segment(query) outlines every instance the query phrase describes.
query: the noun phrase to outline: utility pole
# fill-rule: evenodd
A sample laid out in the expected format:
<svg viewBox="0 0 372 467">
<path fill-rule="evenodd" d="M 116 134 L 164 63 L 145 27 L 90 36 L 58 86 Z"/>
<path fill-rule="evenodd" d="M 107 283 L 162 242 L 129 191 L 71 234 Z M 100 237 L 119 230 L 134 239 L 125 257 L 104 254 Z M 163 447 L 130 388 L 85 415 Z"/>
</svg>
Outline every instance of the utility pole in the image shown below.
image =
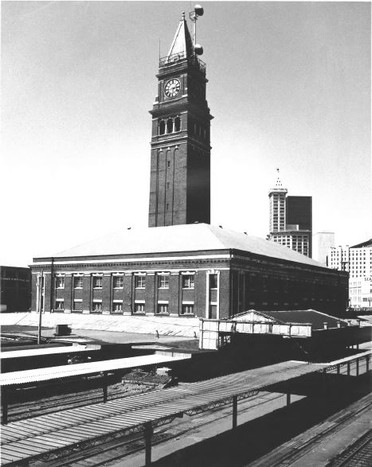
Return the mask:
<svg viewBox="0 0 372 467">
<path fill-rule="evenodd" d="M 43 281 L 44 277 L 43 274 L 43 270 L 37 277 L 37 295 L 38 311 L 39 315 L 38 326 L 38 335 L 37 344 L 40 345 L 41 343 L 41 337 L 42 317 L 42 311 L 43 305 L 42 307 L 43 287 Z"/>
</svg>

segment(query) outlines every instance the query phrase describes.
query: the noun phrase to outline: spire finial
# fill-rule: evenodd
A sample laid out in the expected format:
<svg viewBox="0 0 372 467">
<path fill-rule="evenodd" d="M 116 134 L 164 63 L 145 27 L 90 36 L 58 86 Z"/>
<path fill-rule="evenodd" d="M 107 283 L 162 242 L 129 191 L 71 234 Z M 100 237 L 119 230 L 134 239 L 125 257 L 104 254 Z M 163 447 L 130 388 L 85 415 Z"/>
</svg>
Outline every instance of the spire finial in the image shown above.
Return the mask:
<svg viewBox="0 0 372 467">
<path fill-rule="evenodd" d="M 182 20 L 185 20 L 185 12 L 182 12 Z"/>
<path fill-rule="evenodd" d="M 279 173 L 280 171 L 280 169 L 278 168 L 276 169 L 278 174 L 276 183 L 276 187 L 282 187 L 282 184 Z"/>
</svg>

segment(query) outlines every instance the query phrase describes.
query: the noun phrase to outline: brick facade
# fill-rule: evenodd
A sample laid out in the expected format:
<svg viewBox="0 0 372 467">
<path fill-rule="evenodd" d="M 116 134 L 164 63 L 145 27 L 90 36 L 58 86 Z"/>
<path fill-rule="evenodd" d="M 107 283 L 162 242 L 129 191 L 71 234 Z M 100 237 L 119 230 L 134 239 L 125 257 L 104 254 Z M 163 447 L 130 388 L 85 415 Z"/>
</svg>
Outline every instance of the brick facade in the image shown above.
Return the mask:
<svg viewBox="0 0 372 467">
<path fill-rule="evenodd" d="M 160 59 L 158 75 L 158 91 L 152 111 L 151 168 L 149 210 L 149 227 L 189 224 L 196 222 L 210 223 L 210 121 L 213 117 L 210 114 L 206 98 L 206 88 L 205 65 L 198 59 L 193 50 L 189 49 L 181 56 Z M 172 95 L 167 94 L 167 83 L 178 82 L 178 90 Z M 186 42 L 192 42 L 184 19 L 182 33 L 186 38 Z"/>
<path fill-rule="evenodd" d="M 191 315 L 206 318 L 225 318 L 249 309 L 262 310 L 314 309 L 336 315 L 342 314 L 346 309 L 348 298 L 348 279 L 345 273 L 298 263 L 295 263 L 234 250 L 211 251 L 195 252 L 190 260 L 190 253 L 180 253 L 171 255 L 166 260 L 159 255 L 155 255 L 150 259 L 133 261 L 127 262 L 125 256 L 120 260 L 116 258 L 112 263 L 107 262 L 107 257 L 96 258 L 95 263 L 89 258 L 78 258 L 55 259 L 53 266 L 53 288 L 48 259 L 37 259 L 32 266 L 33 278 L 33 292 L 32 309 L 37 310 L 37 290 L 35 277 L 43 271 L 44 278 L 43 301 L 44 311 L 63 312 L 163 315 L 186 317 Z M 82 288 L 75 288 L 73 277 L 83 274 Z M 56 277 L 64 277 L 64 288 L 56 288 Z M 114 279 L 119 273 L 123 279 L 119 287 L 114 287 Z M 75 300 L 81 300 L 80 310 L 74 310 Z M 63 300 L 64 308 L 58 307 L 57 300 Z M 98 287 L 94 287 L 96 277 L 100 278 Z M 213 259 L 217 252 L 223 259 Z M 137 276 L 142 277 L 141 282 L 137 282 Z M 55 303 L 50 307 L 51 299 Z"/>
</svg>

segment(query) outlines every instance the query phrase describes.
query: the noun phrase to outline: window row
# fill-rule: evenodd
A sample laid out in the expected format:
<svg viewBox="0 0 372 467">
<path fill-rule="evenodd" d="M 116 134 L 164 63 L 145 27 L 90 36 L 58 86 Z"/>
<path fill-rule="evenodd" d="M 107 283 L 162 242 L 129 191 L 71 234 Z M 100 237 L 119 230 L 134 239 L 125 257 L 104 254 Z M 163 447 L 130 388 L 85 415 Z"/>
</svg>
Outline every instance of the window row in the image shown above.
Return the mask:
<svg viewBox="0 0 372 467">
<path fill-rule="evenodd" d="M 181 274 L 182 288 L 187 289 L 194 289 L 194 274 Z M 169 289 L 169 274 L 157 274 L 157 280 L 158 288 L 163 289 Z M 136 289 L 145 289 L 146 285 L 146 275 L 134 275 L 134 285 Z M 116 289 L 124 288 L 124 276 L 112 276 L 112 287 Z M 92 285 L 94 289 L 102 289 L 103 285 L 103 276 L 93 276 L 92 281 Z M 73 276 L 73 287 L 76 289 L 83 289 L 83 276 Z M 56 276 L 55 281 L 55 285 L 57 289 L 64 289 L 65 285 L 65 276 Z"/>
<path fill-rule="evenodd" d="M 181 120 L 179 116 L 175 116 L 177 117 L 170 117 L 166 119 L 163 119 L 159 120 L 158 125 L 158 131 L 159 135 L 169 134 L 175 132 L 179 132 L 181 129 Z"/>
<path fill-rule="evenodd" d="M 182 304 L 181 313 L 183 315 L 194 315 L 194 303 L 188 303 L 186 304 Z M 134 302 L 133 313 L 138 314 L 142 314 L 146 313 L 145 302 Z M 102 305 L 102 301 L 98 300 L 93 300 L 91 304 L 91 313 L 99 313 L 103 311 Z M 169 303 L 157 303 L 156 314 L 169 314 Z M 119 301 L 113 301 L 110 312 L 115 313 L 123 313 L 123 302 Z M 72 311 L 83 312 L 83 304 L 82 300 L 73 300 L 73 306 Z M 64 300 L 62 299 L 57 299 L 55 303 L 55 311 L 64 311 L 65 307 Z"/>
</svg>

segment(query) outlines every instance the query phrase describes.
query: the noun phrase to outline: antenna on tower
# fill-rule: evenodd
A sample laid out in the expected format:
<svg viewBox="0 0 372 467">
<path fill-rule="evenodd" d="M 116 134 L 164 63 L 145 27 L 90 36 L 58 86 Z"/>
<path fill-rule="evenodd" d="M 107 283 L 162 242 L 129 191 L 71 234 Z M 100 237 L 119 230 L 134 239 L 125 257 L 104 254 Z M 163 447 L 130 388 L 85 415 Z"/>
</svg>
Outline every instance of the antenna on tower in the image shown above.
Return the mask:
<svg viewBox="0 0 372 467">
<path fill-rule="evenodd" d="M 194 10 L 189 13 L 189 17 L 192 22 L 194 23 L 193 40 L 194 50 L 196 55 L 201 55 L 203 54 L 203 50 L 202 46 L 196 43 L 196 23 L 198 18 L 204 14 L 204 10 L 201 6 L 201 5 L 197 4 L 196 6 L 195 4 Z"/>
</svg>

